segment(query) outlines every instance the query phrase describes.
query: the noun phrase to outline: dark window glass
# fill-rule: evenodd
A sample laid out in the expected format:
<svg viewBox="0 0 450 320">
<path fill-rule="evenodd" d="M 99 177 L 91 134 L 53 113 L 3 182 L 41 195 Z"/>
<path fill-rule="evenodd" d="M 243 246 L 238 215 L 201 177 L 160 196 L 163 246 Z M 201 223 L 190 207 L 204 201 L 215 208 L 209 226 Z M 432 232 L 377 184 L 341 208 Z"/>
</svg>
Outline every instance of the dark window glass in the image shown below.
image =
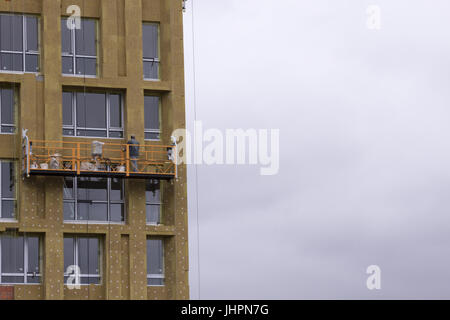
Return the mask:
<svg viewBox="0 0 450 320">
<path fill-rule="evenodd" d="M 23 51 L 23 17 L 19 15 L 0 15 L 0 24 L 1 50 L 14 51 Z"/>
<path fill-rule="evenodd" d="M 66 199 L 70 200 L 73 200 L 74 198 L 74 179 L 70 177 L 65 177 L 64 180 L 63 196 L 66 201 Z"/>
<path fill-rule="evenodd" d="M 73 178 L 65 178 L 64 189 L 64 220 L 78 220 L 107 221 L 120 222 L 124 221 L 125 213 L 123 202 L 123 182 L 119 179 L 111 179 L 110 186 L 108 189 L 108 178 L 77 178 L 77 187 L 75 188 L 76 198 L 73 192 L 74 188 L 74 182 Z M 108 191 L 109 193 L 109 202 L 108 199 Z"/>
<path fill-rule="evenodd" d="M 15 128 L 8 126 L 1 126 L 0 132 L 3 133 L 13 133 L 15 132 Z"/>
<path fill-rule="evenodd" d="M 71 57 L 62 57 L 62 70 L 63 74 L 73 74 L 73 58 Z"/>
<path fill-rule="evenodd" d="M 77 130 L 77 136 L 92 137 L 107 137 L 107 133 L 106 130 L 101 131 L 97 130 Z"/>
<path fill-rule="evenodd" d="M 145 133 L 145 139 L 148 140 L 160 140 L 160 133 L 147 133 L 149 132 Z"/>
<path fill-rule="evenodd" d="M 2 126 L 1 128 L 1 132 L 4 133 L 13 133 L 15 132 L 15 128 L 10 126 Z"/>
<path fill-rule="evenodd" d="M 87 241 L 88 243 L 88 247 L 86 251 L 87 252 L 86 256 L 88 256 L 88 266 L 87 271 L 88 269 L 89 274 L 98 274 L 100 273 L 99 266 L 99 240 L 95 238 L 91 238 Z M 99 282 L 95 282 L 93 283 L 97 283 Z M 83 273 L 83 268 L 82 271 Z"/>
<path fill-rule="evenodd" d="M 150 204 L 146 205 L 146 221 L 151 224 L 160 224 L 161 222 L 161 216 L 160 209 L 160 205 L 153 205 Z"/>
<path fill-rule="evenodd" d="M 2 124 L 14 124 L 14 93 L 12 89 L 1 89 L 1 116 Z"/>
<path fill-rule="evenodd" d="M 63 135 L 69 136 L 73 136 L 74 134 L 74 130 L 70 129 L 63 129 Z"/>
<path fill-rule="evenodd" d="M 75 24 L 73 25 L 74 29 L 68 28 L 67 23 L 67 19 L 61 19 L 62 39 L 62 54 L 63 56 L 62 67 L 63 74 L 89 75 L 95 76 L 97 73 L 97 39 L 96 20 L 90 19 L 81 19 L 80 29 L 75 29 Z"/>
<path fill-rule="evenodd" d="M 1 195 L 3 199 L 6 198 L 15 198 L 15 193 L 14 168 L 14 164 L 11 162 L 1 162 L 2 177 L 1 186 Z"/>
<path fill-rule="evenodd" d="M 41 277 L 36 275 L 32 275 L 30 274 L 27 278 L 27 283 L 32 284 L 36 284 L 41 283 Z"/>
<path fill-rule="evenodd" d="M 81 284 L 99 284 L 100 282 L 100 277 L 88 277 L 90 278 L 85 277 L 83 278 L 81 278 Z"/>
<path fill-rule="evenodd" d="M 96 58 L 78 58 L 77 56 L 76 61 L 76 74 L 81 75 L 96 75 L 96 71 L 97 67 Z"/>
<path fill-rule="evenodd" d="M 107 214 L 107 204 L 105 203 L 89 203 L 83 202 L 83 200 L 79 201 L 78 200 L 77 210 L 78 210 L 77 214 L 78 220 L 103 221 L 108 221 Z"/>
<path fill-rule="evenodd" d="M 67 19 L 62 19 L 61 22 L 61 26 L 62 44 L 61 42 L 62 48 L 62 53 L 65 54 L 71 54 L 73 53 L 72 46 L 72 40 L 71 33 L 72 35 L 72 30 L 68 28 L 67 23 Z"/>
<path fill-rule="evenodd" d="M 154 224 L 161 224 L 161 200 L 160 185 L 160 181 L 155 179 L 151 179 L 146 181 L 146 218 L 147 223 Z"/>
<path fill-rule="evenodd" d="M 63 101 L 62 100 L 63 112 L 63 125 L 73 125 L 73 120 L 72 101 L 72 93 L 70 92 L 63 92 L 63 97 L 62 95 Z"/>
<path fill-rule="evenodd" d="M 15 201 L 11 200 L 2 200 L 1 207 L 2 205 L 2 218 L 7 219 L 11 219 L 15 218 Z"/>
<path fill-rule="evenodd" d="M 77 205 L 77 220 L 89 220 L 91 209 L 93 206 L 93 204 L 91 203 L 86 203 L 82 201 L 79 201 Z"/>
<path fill-rule="evenodd" d="M 159 54 L 158 53 L 158 25 L 156 24 L 143 24 L 143 52 L 144 58 L 158 58 Z"/>
<path fill-rule="evenodd" d="M 81 55 L 96 56 L 96 21 L 91 19 L 81 19 L 81 29 L 75 29 L 76 53 L 77 55 Z"/>
<path fill-rule="evenodd" d="M 110 107 L 110 126 L 113 127 L 118 128 L 122 127 L 121 102 L 121 96 L 118 94 L 111 94 L 109 95 Z"/>
<path fill-rule="evenodd" d="M 163 241 L 154 239 L 147 239 L 147 274 L 152 275 L 164 275 L 163 264 Z"/>
<path fill-rule="evenodd" d="M 121 222 L 125 220 L 124 213 L 124 205 L 122 204 L 111 204 L 110 207 L 110 216 L 111 216 L 110 220 L 113 222 Z"/>
<path fill-rule="evenodd" d="M 1 68 L 2 70 L 19 71 L 23 71 L 23 58 L 22 54 L 2 53 L 0 56 L 0 60 Z"/>
<path fill-rule="evenodd" d="M 77 124 L 79 127 L 94 128 L 106 128 L 106 98 L 105 94 L 93 93 L 76 93 L 77 97 Z"/>
<path fill-rule="evenodd" d="M 11 162 L 0 162 L 1 170 L 1 205 L 1 218 L 7 219 L 11 219 L 15 218 L 16 201 L 14 200 L 16 196 L 15 193 L 15 181 L 14 164 Z"/>
<path fill-rule="evenodd" d="M 24 237 L 15 237 L 8 235 L 4 235 L 1 237 L 2 253 L 2 273 L 24 273 Z M 23 283 L 23 276 L 22 281 Z"/>
<path fill-rule="evenodd" d="M 156 96 L 145 96 L 144 99 L 144 111 L 145 125 L 145 129 L 151 129 L 158 130 L 160 129 L 160 125 L 159 104 L 160 98 Z"/>
<path fill-rule="evenodd" d="M 20 284 L 24 283 L 24 277 L 22 276 L 2 276 L 2 283 L 9 284 Z"/>
<path fill-rule="evenodd" d="M 2 212 L 2 218 L 5 219 L 13 219 L 15 218 L 15 214 L 16 208 L 15 209 L 16 203 L 16 201 L 12 200 L 2 200 L 1 206 Z"/>
<path fill-rule="evenodd" d="M 8 50 L 8 51 L 12 50 L 12 39 L 11 35 L 12 33 L 11 16 L 7 15 L 0 15 L 0 39 L 1 37 L 0 44 L 1 50 Z"/>
<path fill-rule="evenodd" d="M 91 275 L 99 274 L 99 240 L 96 238 L 78 238 L 78 256 L 79 254 L 78 260 L 82 275 L 93 274 Z"/>
<path fill-rule="evenodd" d="M 2 51 L 13 51 L 0 53 L 0 66 L 1 70 L 24 72 L 39 72 L 39 18 L 34 16 L 0 14 L 0 46 Z M 25 40 L 26 47 L 24 49 L 24 40 Z M 25 34 L 26 39 L 23 38 Z"/>
<path fill-rule="evenodd" d="M 110 137 L 113 138 L 123 138 L 123 132 L 115 131 L 111 131 L 110 133 Z"/>
<path fill-rule="evenodd" d="M 32 272 L 38 273 L 40 272 L 39 253 L 39 238 L 37 237 L 27 237 L 28 245 L 28 272 L 30 273 L 34 273 Z"/>
<path fill-rule="evenodd" d="M 27 33 L 26 31 L 27 37 L 27 51 L 32 51 L 37 52 L 39 47 L 38 40 L 38 17 L 27 16 L 25 17 L 26 23 L 26 27 Z"/>
<path fill-rule="evenodd" d="M 122 126 L 123 128 L 121 98 L 121 94 L 110 93 L 72 92 L 63 92 L 63 125 L 68 126 L 76 125 L 76 131 L 68 128 L 63 129 L 63 134 L 90 137 L 101 137 L 122 138 L 123 136 Z M 75 95 L 75 119 L 73 119 L 72 102 Z M 107 117 L 109 113 L 109 118 Z"/>
<path fill-rule="evenodd" d="M 107 201 L 107 179 L 103 178 L 78 178 L 78 199 L 80 200 Z"/>
<path fill-rule="evenodd" d="M 146 181 L 146 202 L 154 204 L 159 204 L 160 202 L 160 184 L 159 180 L 153 179 L 151 179 Z"/>
<path fill-rule="evenodd" d="M 158 79 L 159 77 L 159 62 L 145 61 L 144 62 L 144 78 L 147 79 Z"/>
<path fill-rule="evenodd" d="M 107 179 L 103 178 L 79 178 L 77 192 L 78 199 L 77 210 L 77 219 L 79 220 L 108 221 L 107 190 Z M 98 203 L 95 201 L 101 201 L 104 203 Z"/>
<path fill-rule="evenodd" d="M 74 265 L 75 265 L 74 256 L 74 238 L 72 237 L 64 237 L 64 272 L 66 272 L 68 267 Z"/>
<path fill-rule="evenodd" d="M 151 286 L 159 286 L 164 285 L 164 279 L 149 278 L 148 281 L 148 285 Z"/>
<path fill-rule="evenodd" d="M 28 72 L 38 72 L 39 70 L 39 55 L 33 54 L 27 54 L 25 58 L 25 71 Z"/>
<path fill-rule="evenodd" d="M 119 179 L 113 178 L 112 180 L 111 178 L 111 183 L 110 200 L 113 201 L 119 201 L 123 200 L 123 183 L 121 179 Z"/>
<path fill-rule="evenodd" d="M 64 216 L 64 220 L 68 220 L 70 221 L 75 220 L 75 203 L 73 202 L 64 202 L 63 208 Z"/>
</svg>

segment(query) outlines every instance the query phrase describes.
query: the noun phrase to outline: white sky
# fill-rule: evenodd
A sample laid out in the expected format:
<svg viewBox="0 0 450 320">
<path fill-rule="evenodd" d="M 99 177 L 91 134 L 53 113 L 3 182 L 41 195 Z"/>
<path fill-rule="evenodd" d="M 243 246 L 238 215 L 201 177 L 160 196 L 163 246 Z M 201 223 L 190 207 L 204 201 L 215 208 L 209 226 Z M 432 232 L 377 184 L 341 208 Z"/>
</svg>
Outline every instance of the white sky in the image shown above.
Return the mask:
<svg viewBox="0 0 450 320">
<path fill-rule="evenodd" d="M 265 299 L 340 298 L 362 299 L 379 298 L 450 298 L 450 151 L 448 147 L 450 112 L 450 2 L 446 0 L 188 0 L 185 21 L 185 51 L 188 128 L 192 127 L 194 119 L 193 86 L 192 9 L 194 5 L 197 117 L 206 128 L 280 129 L 280 173 L 275 176 L 259 176 L 259 166 L 198 166 L 200 246 L 200 298 L 205 299 Z M 189 173 L 190 282 L 192 299 L 199 298 L 197 218 L 195 167 L 191 166 Z M 382 269 L 381 291 L 369 291 L 366 287 L 366 268 L 374 263 Z M 366 27 L 366 9 L 371 4 L 381 7 L 382 29 L 374 32 Z"/>
</svg>

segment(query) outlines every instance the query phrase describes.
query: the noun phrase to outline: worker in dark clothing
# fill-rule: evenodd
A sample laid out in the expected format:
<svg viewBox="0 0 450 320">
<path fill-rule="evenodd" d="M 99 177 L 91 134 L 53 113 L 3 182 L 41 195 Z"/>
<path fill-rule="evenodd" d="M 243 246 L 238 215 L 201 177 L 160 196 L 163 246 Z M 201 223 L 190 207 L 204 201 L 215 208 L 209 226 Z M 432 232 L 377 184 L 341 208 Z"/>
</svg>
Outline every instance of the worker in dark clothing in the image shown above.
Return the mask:
<svg viewBox="0 0 450 320">
<path fill-rule="evenodd" d="M 129 156 L 131 161 L 132 169 L 133 172 L 138 172 L 138 165 L 139 151 L 140 147 L 139 146 L 139 142 L 136 140 L 134 135 L 132 135 L 130 140 L 127 143 L 128 146 L 129 144 Z"/>
</svg>

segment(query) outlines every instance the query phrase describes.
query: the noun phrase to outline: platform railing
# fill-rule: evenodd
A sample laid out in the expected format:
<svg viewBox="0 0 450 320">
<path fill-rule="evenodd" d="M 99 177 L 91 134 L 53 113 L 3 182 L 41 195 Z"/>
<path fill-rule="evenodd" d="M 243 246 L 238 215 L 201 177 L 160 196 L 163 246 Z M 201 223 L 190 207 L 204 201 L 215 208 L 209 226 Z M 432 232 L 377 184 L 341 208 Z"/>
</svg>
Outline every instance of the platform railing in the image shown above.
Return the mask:
<svg viewBox="0 0 450 320">
<path fill-rule="evenodd" d="M 146 178 L 156 177 L 163 178 L 173 178 L 177 175 L 176 158 L 176 145 L 139 145 L 139 157 L 130 156 L 130 147 L 137 146 L 129 144 L 101 142 L 97 141 L 79 142 L 35 140 L 26 140 L 25 153 L 25 163 L 27 175 L 74 175 L 107 176 L 141 177 Z"/>
</svg>

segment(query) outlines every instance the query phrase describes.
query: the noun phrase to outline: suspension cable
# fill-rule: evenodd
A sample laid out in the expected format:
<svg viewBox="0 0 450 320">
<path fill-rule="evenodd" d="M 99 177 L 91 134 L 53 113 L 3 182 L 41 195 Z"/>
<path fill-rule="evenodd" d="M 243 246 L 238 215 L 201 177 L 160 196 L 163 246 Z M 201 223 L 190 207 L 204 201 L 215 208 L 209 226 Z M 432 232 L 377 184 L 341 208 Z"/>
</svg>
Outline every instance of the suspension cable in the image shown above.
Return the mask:
<svg viewBox="0 0 450 320">
<path fill-rule="evenodd" d="M 200 230 L 199 197 L 199 187 L 198 170 L 198 166 L 197 162 L 194 163 L 195 171 L 195 179 L 196 201 L 196 212 L 197 234 L 197 253 L 198 275 L 198 296 L 201 300 L 201 274 L 200 261 L 201 263 L 200 254 Z M 195 46 L 195 27 L 194 0 L 192 0 L 191 11 L 192 9 L 192 19 L 191 26 L 192 38 L 193 72 L 193 85 L 194 119 L 194 124 L 197 120 L 197 108 L 196 85 L 196 69 Z"/>
</svg>

